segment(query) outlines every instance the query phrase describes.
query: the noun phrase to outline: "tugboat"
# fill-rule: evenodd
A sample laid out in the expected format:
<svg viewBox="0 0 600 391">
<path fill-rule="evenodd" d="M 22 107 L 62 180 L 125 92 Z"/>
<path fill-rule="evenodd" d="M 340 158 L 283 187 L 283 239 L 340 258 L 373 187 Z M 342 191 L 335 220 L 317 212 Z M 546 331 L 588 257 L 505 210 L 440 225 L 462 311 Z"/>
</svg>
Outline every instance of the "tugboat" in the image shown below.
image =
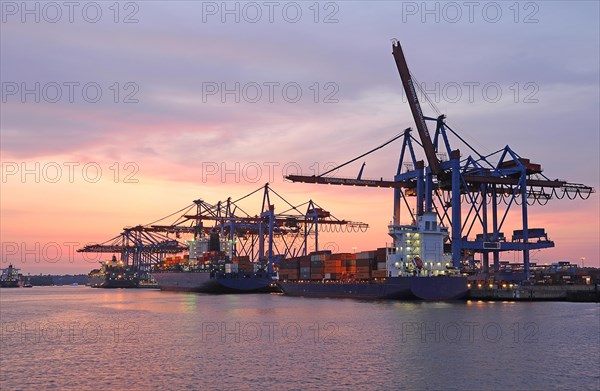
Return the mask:
<svg viewBox="0 0 600 391">
<path fill-rule="evenodd" d="M 122 260 L 117 260 L 116 256 L 113 256 L 112 259 L 104 262 L 100 262 L 101 266 L 100 269 L 94 269 L 88 274 L 90 286 L 96 288 L 135 288 L 138 286 L 139 280 L 136 273 L 132 272 L 124 263 Z"/>
<path fill-rule="evenodd" d="M 9 264 L 8 268 L 2 269 L 2 272 L 0 276 L 0 287 L 4 288 L 8 288 L 21 287 L 23 284 L 23 278 L 21 272 L 20 274 L 20 269 L 14 268 L 12 264 Z"/>
</svg>

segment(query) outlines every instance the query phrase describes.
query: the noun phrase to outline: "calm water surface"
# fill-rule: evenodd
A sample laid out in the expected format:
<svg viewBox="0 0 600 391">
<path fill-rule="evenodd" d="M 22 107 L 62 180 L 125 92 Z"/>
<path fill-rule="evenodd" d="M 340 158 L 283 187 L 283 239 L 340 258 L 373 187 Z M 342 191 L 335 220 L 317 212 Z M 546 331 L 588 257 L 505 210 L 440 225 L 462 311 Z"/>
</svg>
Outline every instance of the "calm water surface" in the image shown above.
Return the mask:
<svg viewBox="0 0 600 391">
<path fill-rule="evenodd" d="M 417 390 L 600 389 L 600 305 L 585 303 L 550 303 L 464 302 L 452 303 L 366 302 L 347 300 L 291 298 L 278 295 L 208 295 L 162 292 L 154 290 L 106 290 L 83 287 L 35 287 L 31 289 L 1 289 L 0 294 L 1 333 L 0 366 L 0 389 L 133 389 L 266 389 L 400 389 Z"/>
</svg>

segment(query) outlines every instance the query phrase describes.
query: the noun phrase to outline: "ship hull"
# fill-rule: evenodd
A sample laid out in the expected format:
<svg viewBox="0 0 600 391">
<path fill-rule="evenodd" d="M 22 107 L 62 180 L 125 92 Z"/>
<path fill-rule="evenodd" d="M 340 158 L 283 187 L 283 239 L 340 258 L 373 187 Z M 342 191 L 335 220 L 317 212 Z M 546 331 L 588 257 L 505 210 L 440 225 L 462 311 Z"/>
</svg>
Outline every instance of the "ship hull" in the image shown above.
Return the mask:
<svg viewBox="0 0 600 391">
<path fill-rule="evenodd" d="M 156 282 L 160 290 L 169 291 L 196 292 L 205 292 L 213 287 L 214 284 L 210 277 L 210 273 L 204 272 L 170 272 L 167 271 L 154 273 L 152 275 Z"/>
<path fill-rule="evenodd" d="M 97 288 L 108 288 L 106 289 L 115 288 L 136 288 L 138 284 L 137 284 L 136 280 L 128 279 L 113 279 L 106 277 L 89 277 L 89 283 L 90 287 Z"/>
<path fill-rule="evenodd" d="M 408 277 L 412 279 L 411 284 L 411 292 L 415 299 L 432 301 L 457 300 L 467 297 L 468 291 L 468 282 L 466 277 Z"/>
<path fill-rule="evenodd" d="M 257 275 L 250 273 L 247 274 L 239 273 L 237 274 L 225 274 L 217 275 L 215 279 L 220 286 L 220 290 L 216 293 L 268 293 L 277 291 L 277 289 L 272 278 L 270 278 L 267 274 L 263 275 Z"/>
<path fill-rule="evenodd" d="M 0 281 L 0 288 L 16 288 L 21 287 L 21 282 L 18 280 L 2 280 L 4 281 Z"/>
<path fill-rule="evenodd" d="M 102 287 L 106 279 L 105 277 L 89 277 L 89 286 L 91 287 L 98 288 Z"/>
<path fill-rule="evenodd" d="M 159 272 L 153 273 L 153 277 L 157 282 L 159 289 L 166 291 L 174 291 L 208 293 L 216 294 L 235 293 L 266 293 L 274 291 L 273 282 L 267 275 L 255 275 L 251 273 L 245 275 L 242 273 L 221 273 L 217 274 L 206 272 Z"/>
<path fill-rule="evenodd" d="M 467 293 L 467 279 L 462 277 L 389 277 L 383 282 L 348 283 L 332 282 L 297 282 L 285 281 L 277 283 L 286 295 L 293 296 L 328 298 L 347 298 L 371 300 L 452 300 L 464 298 Z"/>
<path fill-rule="evenodd" d="M 136 281 L 132 280 L 110 280 L 110 279 L 106 281 L 102 287 L 103 288 L 111 289 L 112 288 L 137 288 L 138 285 Z"/>
</svg>

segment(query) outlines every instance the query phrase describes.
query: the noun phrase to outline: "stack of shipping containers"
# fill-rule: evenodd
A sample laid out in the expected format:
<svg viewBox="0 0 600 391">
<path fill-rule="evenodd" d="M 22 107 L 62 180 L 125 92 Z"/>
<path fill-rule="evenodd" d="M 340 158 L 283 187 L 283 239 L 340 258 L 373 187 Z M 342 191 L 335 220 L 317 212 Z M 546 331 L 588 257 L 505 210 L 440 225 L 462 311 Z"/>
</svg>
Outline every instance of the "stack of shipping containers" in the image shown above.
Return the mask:
<svg viewBox="0 0 600 391">
<path fill-rule="evenodd" d="M 253 264 L 250 260 L 249 256 L 235 256 L 237 257 L 233 257 L 232 262 L 233 264 L 237 264 L 237 267 L 238 271 L 245 272 L 253 272 L 254 268 Z"/>
<path fill-rule="evenodd" d="M 348 279 L 363 280 L 369 280 L 375 278 L 382 278 L 386 277 L 386 248 L 380 248 L 375 251 L 366 251 L 353 254 L 349 253 L 341 253 L 333 254 L 329 251 L 324 251 L 314 252 L 307 256 L 296 257 L 284 260 L 280 263 L 279 270 L 279 278 L 282 280 L 344 280 Z"/>
</svg>

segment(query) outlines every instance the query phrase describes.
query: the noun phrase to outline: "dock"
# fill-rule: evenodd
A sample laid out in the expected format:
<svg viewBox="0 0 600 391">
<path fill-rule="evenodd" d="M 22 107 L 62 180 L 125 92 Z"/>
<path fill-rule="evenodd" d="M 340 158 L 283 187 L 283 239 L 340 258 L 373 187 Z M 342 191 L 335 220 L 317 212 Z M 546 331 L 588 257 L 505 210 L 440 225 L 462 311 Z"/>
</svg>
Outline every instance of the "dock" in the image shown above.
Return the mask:
<svg viewBox="0 0 600 391">
<path fill-rule="evenodd" d="M 600 288 L 599 284 L 589 285 L 553 285 L 549 286 L 537 285 L 525 286 L 519 285 L 503 287 L 499 287 L 479 284 L 471 286 L 468 294 L 468 298 L 474 300 L 496 300 L 519 301 L 559 301 L 582 302 L 600 302 Z"/>
</svg>

